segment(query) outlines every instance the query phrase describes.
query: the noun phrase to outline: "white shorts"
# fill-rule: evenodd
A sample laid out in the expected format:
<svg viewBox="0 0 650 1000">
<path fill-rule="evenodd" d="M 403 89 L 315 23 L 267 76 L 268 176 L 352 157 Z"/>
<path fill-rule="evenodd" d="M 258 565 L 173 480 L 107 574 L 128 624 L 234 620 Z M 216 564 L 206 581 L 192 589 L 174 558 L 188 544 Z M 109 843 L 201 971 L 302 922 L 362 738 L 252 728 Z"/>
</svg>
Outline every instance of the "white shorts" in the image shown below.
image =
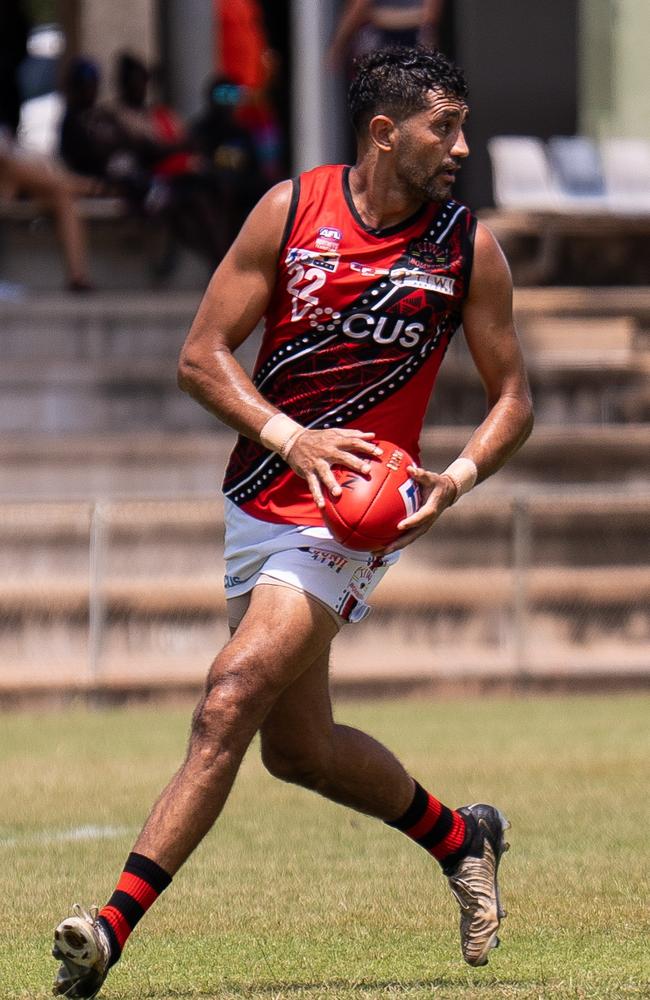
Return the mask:
<svg viewBox="0 0 650 1000">
<path fill-rule="evenodd" d="M 366 601 L 389 567 L 398 560 L 399 552 L 380 558 L 368 553 L 351 550 L 338 543 L 326 527 L 276 524 L 253 518 L 226 498 L 225 503 L 225 590 L 228 601 L 249 593 L 257 583 L 264 582 L 292 587 L 312 596 L 330 612 L 338 624 L 361 621 L 369 614 L 370 608 Z"/>
</svg>

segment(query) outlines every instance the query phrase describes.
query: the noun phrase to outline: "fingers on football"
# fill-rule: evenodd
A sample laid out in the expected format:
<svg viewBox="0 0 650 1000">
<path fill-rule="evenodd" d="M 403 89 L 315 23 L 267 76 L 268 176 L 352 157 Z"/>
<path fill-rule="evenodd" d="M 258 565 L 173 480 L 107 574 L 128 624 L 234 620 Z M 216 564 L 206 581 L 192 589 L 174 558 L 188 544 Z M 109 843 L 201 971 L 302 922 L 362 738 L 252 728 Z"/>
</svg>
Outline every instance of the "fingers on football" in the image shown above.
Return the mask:
<svg viewBox="0 0 650 1000">
<path fill-rule="evenodd" d="M 371 470 L 370 463 L 365 459 L 346 451 L 339 450 L 333 464 L 340 466 L 341 465 L 365 475 L 369 474 Z"/>
<path fill-rule="evenodd" d="M 342 490 L 333 473 L 328 462 L 322 460 L 316 464 L 316 471 L 321 484 L 332 496 L 339 496 Z"/>
<path fill-rule="evenodd" d="M 401 531 L 405 531 L 419 527 L 423 525 L 429 526 L 432 518 L 433 511 L 427 509 L 424 505 L 420 510 L 399 522 L 397 527 Z"/>
<path fill-rule="evenodd" d="M 318 507 L 322 509 L 325 505 L 322 491 L 320 481 L 315 472 L 308 472 L 306 476 L 307 482 L 314 501 Z"/>
<path fill-rule="evenodd" d="M 348 437 L 367 439 L 374 439 L 376 436 L 374 432 L 364 432 L 351 428 L 340 428 L 338 432 L 343 436 Z"/>
<path fill-rule="evenodd" d="M 417 466 L 413 465 L 407 467 L 407 470 L 411 476 L 418 484 L 426 486 L 433 486 L 438 478 L 435 474 Z"/>
<path fill-rule="evenodd" d="M 374 443 L 375 434 L 372 432 L 363 432 L 347 429 L 341 429 L 339 433 L 344 437 L 348 439 L 342 447 L 353 448 L 357 451 L 378 457 L 383 453 L 382 449 Z"/>
</svg>

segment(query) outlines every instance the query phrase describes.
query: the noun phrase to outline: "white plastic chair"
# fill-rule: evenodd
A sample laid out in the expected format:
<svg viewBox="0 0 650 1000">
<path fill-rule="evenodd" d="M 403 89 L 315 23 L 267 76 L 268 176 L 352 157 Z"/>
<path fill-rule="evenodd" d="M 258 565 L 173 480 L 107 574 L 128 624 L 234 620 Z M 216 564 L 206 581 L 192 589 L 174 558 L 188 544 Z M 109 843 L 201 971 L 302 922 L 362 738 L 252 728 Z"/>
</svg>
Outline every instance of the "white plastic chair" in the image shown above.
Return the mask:
<svg viewBox="0 0 650 1000">
<path fill-rule="evenodd" d="M 612 138 L 601 141 L 601 149 L 609 206 L 612 211 L 629 214 L 650 215 L 650 141 L 645 139 L 623 138 Z"/>
<path fill-rule="evenodd" d="M 499 208 L 536 211 L 555 210 L 561 207 L 561 198 L 551 172 L 544 145 L 541 139 L 530 136 L 496 136 L 489 140 L 487 145 L 493 172 L 493 190 L 495 203 Z"/>
<path fill-rule="evenodd" d="M 594 140 L 584 135 L 554 136 L 546 143 L 550 166 L 556 183 L 560 192 L 565 211 L 590 213 L 607 211 L 608 206 L 602 165 L 598 146 Z"/>
</svg>

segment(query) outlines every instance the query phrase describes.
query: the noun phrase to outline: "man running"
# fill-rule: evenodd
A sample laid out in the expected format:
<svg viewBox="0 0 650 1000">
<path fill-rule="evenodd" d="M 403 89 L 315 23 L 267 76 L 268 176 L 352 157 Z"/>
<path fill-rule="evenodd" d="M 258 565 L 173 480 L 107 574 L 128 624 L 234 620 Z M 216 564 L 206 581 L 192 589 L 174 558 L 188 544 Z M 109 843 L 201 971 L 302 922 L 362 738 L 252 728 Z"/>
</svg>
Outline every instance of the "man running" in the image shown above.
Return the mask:
<svg viewBox="0 0 650 1000">
<path fill-rule="evenodd" d="M 348 98 L 359 144 L 356 166 L 323 166 L 273 188 L 257 205 L 210 283 L 179 360 L 181 387 L 240 435 L 225 476 L 226 588 L 232 637 L 210 667 L 204 694 L 194 713 L 186 759 L 153 808 L 108 904 L 97 913 L 77 907 L 55 930 L 54 955 L 62 961 L 54 992 L 71 997 L 94 997 L 137 923 L 213 825 L 224 805 L 247 747 L 259 730 L 265 767 L 274 775 L 384 821 L 421 845 L 438 861 L 460 905 L 461 952 L 471 966 L 485 965 L 502 917 L 496 876 L 508 822 L 494 806 L 480 804 L 450 809 L 420 786 L 387 749 L 369 736 L 333 721 L 328 684 L 329 646 L 340 628 L 367 615 L 367 597 L 402 548 L 430 529 L 447 507 L 499 468 L 522 444 L 533 425 L 529 391 L 513 324 L 511 278 L 498 244 L 467 208 L 449 197 L 454 178 L 468 151 L 464 137 L 467 89 L 462 73 L 441 54 L 416 48 L 372 53 L 361 61 Z M 415 456 L 427 402 L 447 344 L 461 323 L 487 395 L 488 413 L 457 459 L 442 473 L 411 467 L 423 497 L 420 509 L 403 520 L 401 538 L 381 553 L 354 553 L 335 542 L 322 522 L 323 495 L 340 493 L 331 469 L 334 463 L 364 473 L 378 450 L 374 440 L 388 439 Z M 232 354 L 264 317 L 265 333 L 252 381 Z"/>
</svg>

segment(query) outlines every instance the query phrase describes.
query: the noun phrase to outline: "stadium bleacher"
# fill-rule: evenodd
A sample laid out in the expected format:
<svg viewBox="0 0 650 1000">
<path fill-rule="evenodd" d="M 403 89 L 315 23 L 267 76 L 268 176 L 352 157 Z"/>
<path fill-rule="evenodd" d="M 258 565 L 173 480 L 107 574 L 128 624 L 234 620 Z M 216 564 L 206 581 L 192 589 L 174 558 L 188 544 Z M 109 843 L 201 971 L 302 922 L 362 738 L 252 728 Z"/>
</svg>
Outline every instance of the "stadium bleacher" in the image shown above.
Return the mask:
<svg viewBox="0 0 650 1000">
<path fill-rule="evenodd" d="M 172 691 L 195 686 L 226 629 L 220 583 L 221 569 L 219 479 L 233 437 L 215 431 L 213 420 L 175 388 L 175 359 L 201 293 L 171 294 L 128 293 L 77 298 L 43 295 L 21 303 L 1 303 L 5 351 L 0 412 L 2 612 L 0 694 L 10 704 L 27 685 L 32 695 L 55 687 L 66 694 L 99 689 L 114 699 L 161 685 Z M 647 365 L 650 328 L 650 289 L 518 288 L 514 303 L 537 399 L 538 424 L 532 438 L 513 462 L 446 516 L 446 522 L 410 552 L 378 592 L 373 626 L 346 632 L 336 644 L 335 674 L 338 685 L 359 691 L 359 685 L 532 684 L 645 683 L 650 647 L 645 559 L 650 443 Z M 423 441 L 425 464 L 441 469 L 457 454 L 484 405 L 482 390 L 459 338 L 445 360 Z M 250 365 L 253 343 L 242 358 Z"/>
</svg>

